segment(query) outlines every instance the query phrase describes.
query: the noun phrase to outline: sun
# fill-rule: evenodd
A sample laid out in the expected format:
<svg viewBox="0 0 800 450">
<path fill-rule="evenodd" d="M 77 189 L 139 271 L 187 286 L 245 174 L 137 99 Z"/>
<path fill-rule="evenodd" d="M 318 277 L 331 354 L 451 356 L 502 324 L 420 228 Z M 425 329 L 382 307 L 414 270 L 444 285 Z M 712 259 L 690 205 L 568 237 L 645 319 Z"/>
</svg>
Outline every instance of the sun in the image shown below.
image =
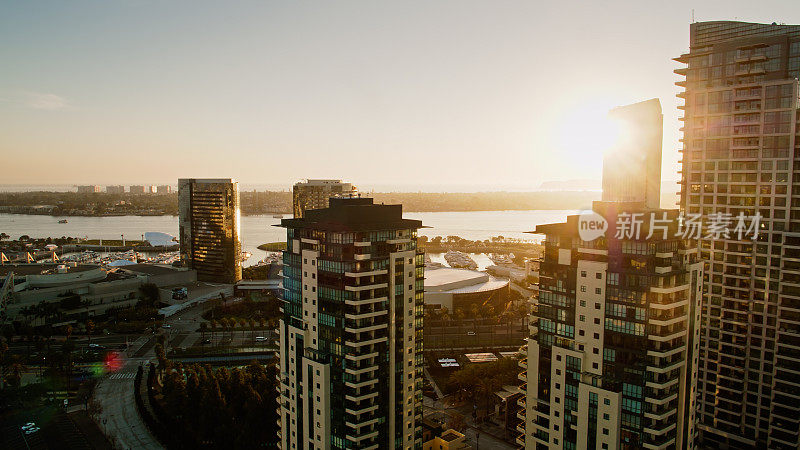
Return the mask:
<svg viewBox="0 0 800 450">
<path fill-rule="evenodd" d="M 566 153 L 575 158 L 601 161 L 604 154 L 611 151 L 625 141 L 627 135 L 625 123 L 608 115 L 613 106 L 598 103 L 584 105 L 568 113 L 559 127 L 558 140 L 559 147 Z"/>
</svg>

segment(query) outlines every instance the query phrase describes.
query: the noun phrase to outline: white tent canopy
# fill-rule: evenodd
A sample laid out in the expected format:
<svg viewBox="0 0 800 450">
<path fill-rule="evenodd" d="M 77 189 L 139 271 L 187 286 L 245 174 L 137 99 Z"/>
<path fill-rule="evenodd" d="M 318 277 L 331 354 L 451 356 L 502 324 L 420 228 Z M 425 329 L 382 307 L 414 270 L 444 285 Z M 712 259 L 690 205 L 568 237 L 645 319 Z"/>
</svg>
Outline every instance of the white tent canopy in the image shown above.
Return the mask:
<svg viewBox="0 0 800 450">
<path fill-rule="evenodd" d="M 177 244 L 177 239 L 173 236 L 167 233 L 159 232 L 146 232 L 144 236 L 145 240 L 153 247 L 164 246 L 173 246 Z"/>
</svg>

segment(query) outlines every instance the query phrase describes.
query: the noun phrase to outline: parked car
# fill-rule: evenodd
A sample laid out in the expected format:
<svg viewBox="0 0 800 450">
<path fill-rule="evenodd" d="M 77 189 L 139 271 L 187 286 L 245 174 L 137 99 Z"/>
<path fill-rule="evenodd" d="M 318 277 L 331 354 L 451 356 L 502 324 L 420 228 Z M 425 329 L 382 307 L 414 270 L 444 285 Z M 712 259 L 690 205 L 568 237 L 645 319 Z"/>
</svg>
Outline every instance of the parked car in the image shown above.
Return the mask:
<svg viewBox="0 0 800 450">
<path fill-rule="evenodd" d="M 469 336 L 476 336 L 476 333 L 473 331 L 468 331 L 467 334 Z"/>
<path fill-rule="evenodd" d="M 261 336 L 257 336 L 256 338 L 255 336 L 255 341 L 258 342 L 265 342 L 269 339 L 267 337 Z"/>
</svg>

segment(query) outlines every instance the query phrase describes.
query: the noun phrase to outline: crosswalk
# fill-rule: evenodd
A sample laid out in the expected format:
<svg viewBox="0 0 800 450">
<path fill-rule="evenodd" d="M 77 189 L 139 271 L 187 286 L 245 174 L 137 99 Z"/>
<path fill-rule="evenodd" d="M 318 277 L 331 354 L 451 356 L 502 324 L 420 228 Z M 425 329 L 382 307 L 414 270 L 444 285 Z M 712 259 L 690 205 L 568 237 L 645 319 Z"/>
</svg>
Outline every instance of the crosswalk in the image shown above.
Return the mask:
<svg viewBox="0 0 800 450">
<path fill-rule="evenodd" d="M 108 379 L 114 380 L 127 379 L 131 379 L 135 378 L 136 374 L 137 373 L 134 372 L 130 373 L 119 373 L 111 374 Z"/>
</svg>

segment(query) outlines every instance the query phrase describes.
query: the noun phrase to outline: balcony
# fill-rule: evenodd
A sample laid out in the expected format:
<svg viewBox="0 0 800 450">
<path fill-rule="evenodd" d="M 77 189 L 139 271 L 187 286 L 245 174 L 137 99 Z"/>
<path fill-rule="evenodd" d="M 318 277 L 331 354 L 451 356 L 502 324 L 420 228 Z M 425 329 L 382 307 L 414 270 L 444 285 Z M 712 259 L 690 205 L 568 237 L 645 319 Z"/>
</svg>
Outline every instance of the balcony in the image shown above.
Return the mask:
<svg viewBox="0 0 800 450">
<path fill-rule="evenodd" d="M 377 370 L 379 367 L 377 362 L 373 362 L 371 363 L 367 363 L 359 364 L 352 368 L 348 363 L 345 367 L 345 373 L 352 375 L 360 375 Z"/>
<path fill-rule="evenodd" d="M 365 349 L 363 352 L 359 351 L 355 351 L 351 353 L 347 353 L 345 356 L 346 359 L 349 360 L 359 361 L 364 359 L 377 357 L 380 354 L 376 351 L 372 351 L 371 349 Z"/>
<path fill-rule="evenodd" d="M 377 403 L 374 405 L 369 405 L 364 407 L 360 409 L 353 409 L 349 407 L 346 406 L 345 411 L 345 412 L 349 414 L 358 415 L 368 413 L 375 411 L 377 411 L 378 407 Z"/>
<path fill-rule="evenodd" d="M 363 272 L 344 272 L 345 276 L 350 277 L 356 277 L 373 276 L 388 275 L 388 269 L 379 269 L 375 270 Z"/>
<path fill-rule="evenodd" d="M 663 317 L 651 317 L 648 322 L 649 325 L 653 325 L 657 326 L 666 327 L 677 324 L 685 322 L 687 316 L 683 315 L 678 315 L 677 317 L 673 317 L 669 318 L 669 314 L 664 314 Z"/>
<path fill-rule="evenodd" d="M 345 395 L 345 399 L 351 401 L 355 402 L 359 402 L 368 400 L 372 398 L 376 398 L 379 394 L 378 389 L 371 389 L 364 393 L 349 393 Z"/>
<path fill-rule="evenodd" d="M 384 310 L 376 310 L 378 311 L 370 310 L 366 310 L 358 312 L 349 313 L 345 313 L 345 320 L 360 320 L 372 318 L 388 314 L 388 310 L 382 309 Z"/>
<path fill-rule="evenodd" d="M 361 291 L 377 289 L 385 288 L 389 287 L 387 283 L 383 282 L 383 283 L 366 284 L 360 285 L 345 285 L 344 287 L 345 291 L 357 292 Z"/>
<path fill-rule="evenodd" d="M 359 448 L 362 441 L 373 438 L 378 436 L 378 430 L 375 430 L 368 433 L 361 435 L 356 436 L 349 434 L 350 432 L 346 435 L 346 439 L 355 443 L 355 448 Z"/>
<path fill-rule="evenodd" d="M 369 426 L 378 423 L 378 419 L 376 418 L 371 418 L 373 419 L 369 419 L 362 422 L 357 422 L 353 423 L 349 421 L 344 422 L 348 427 L 353 428 L 360 428 L 365 426 Z"/>
<path fill-rule="evenodd" d="M 345 300 L 345 304 L 349 306 L 361 306 L 379 302 L 387 301 L 388 300 L 386 296 L 378 296 L 380 297 L 361 299 Z"/>
<path fill-rule="evenodd" d="M 350 388 L 356 389 L 361 388 L 365 388 L 378 383 L 380 380 L 376 378 L 369 378 L 364 380 L 355 382 L 345 381 L 345 385 Z"/>
<path fill-rule="evenodd" d="M 371 325 L 367 325 L 359 326 L 355 323 L 346 324 L 345 331 L 349 333 L 363 333 L 368 332 L 375 331 L 387 328 L 387 324 L 383 323 Z"/>
</svg>

